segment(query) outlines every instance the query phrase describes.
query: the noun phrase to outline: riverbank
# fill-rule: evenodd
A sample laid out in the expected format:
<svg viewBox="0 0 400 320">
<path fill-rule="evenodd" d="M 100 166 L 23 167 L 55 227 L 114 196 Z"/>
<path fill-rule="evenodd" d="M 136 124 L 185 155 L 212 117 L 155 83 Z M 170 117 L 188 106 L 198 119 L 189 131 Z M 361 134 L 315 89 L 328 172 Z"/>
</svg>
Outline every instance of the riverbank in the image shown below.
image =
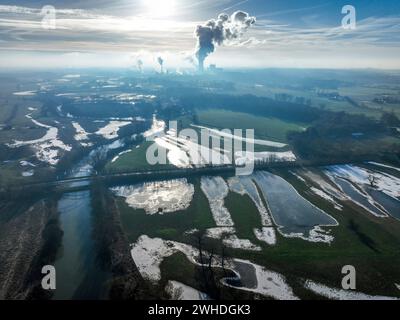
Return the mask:
<svg viewBox="0 0 400 320">
<path fill-rule="evenodd" d="M 41 270 L 44 265 L 50 264 L 54 261 L 57 250 L 61 242 L 62 232 L 59 227 L 57 208 L 57 200 L 53 198 L 22 202 L 17 204 L 1 203 L 0 228 L 0 299 L 49 299 L 51 296 L 51 292 L 46 292 L 42 290 L 40 285 L 42 277 Z"/>
</svg>

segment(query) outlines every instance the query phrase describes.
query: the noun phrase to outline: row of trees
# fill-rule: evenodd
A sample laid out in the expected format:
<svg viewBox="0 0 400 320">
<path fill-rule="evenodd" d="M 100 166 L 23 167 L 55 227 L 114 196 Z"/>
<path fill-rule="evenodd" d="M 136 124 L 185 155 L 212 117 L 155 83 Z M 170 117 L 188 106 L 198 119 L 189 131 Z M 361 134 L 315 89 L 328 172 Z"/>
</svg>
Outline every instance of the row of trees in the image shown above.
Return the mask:
<svg viewBox="0 0 400 320">
<path fill-rule="evenodd" d="M 400 155 L 400 145 L 381 138 L 391 134 L 390 127 L 398 125 L 399 120 L 394 113 L 383 113 L 381 120 L 374 120 L 362 115 L 352 115 L 344 112 L 336 113 L 327 112 L 303 132 L 292 132 L 288 134 L 288 138 L 297 153 L 304 159 L 310 160 L 333 161 L 360 161 L 378 159 L 390 154 L 395 155 Z"/>
</svg>

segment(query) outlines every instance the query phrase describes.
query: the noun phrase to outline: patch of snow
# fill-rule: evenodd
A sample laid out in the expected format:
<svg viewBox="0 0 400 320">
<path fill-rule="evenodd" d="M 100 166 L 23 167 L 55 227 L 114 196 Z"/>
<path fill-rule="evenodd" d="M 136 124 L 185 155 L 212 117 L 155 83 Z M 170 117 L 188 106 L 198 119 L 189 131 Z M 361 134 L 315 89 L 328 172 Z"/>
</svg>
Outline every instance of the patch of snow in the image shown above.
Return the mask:
<svg viewBox="0 0 400 320">
<path fill-rule="evenodd" d="M 191 301 L 200 300 L 210 300 L 209 296 L 206 294 L 198 290 L 177 281 L 169 280 L 165 288 L 166 291 L 173 301 L 174 300 L 193 300 Z"/>
<path fill-rule="evenodd" d="M 32 96 L 36 95 L 36 91 L 22 91 L 20 92 L 14 92 L 13 95 L 20 96 Z"/>
<path fill-rule="evenodd" d="M 169 150 L 168 158 L 172 164 L 172 157 L 174 162 L 180 162 L 187 167 L 191 166 L 200 167 L 210 164 L 216 165 L 231 164 L 231 162 L 227 155 L 222 153 L 217 150 L 209 148 L 191 140 L 187 137 L 181 136 L 178 137 L 176 131 L 173 129 L 169 129 L 166 134 L 155 139 L 156 143 L 162 147 Z"/>
<path fill-rule="evenodd" d="M 157 283 L 161 278 L 160 263 L 166 258 L 178 252 L 183 252 L 194 264 L 198 255 L 198 250 L 189 245 L 172 241 L 168 241 L 158 238 L 150 238 L 146 235 L 142 235 L 135 244 L 131 245 L 131 255 L 137 267 L 143 278 Z"/>
<path fill-rule="evenodd" d="M 209 127 L 200 126 L 192 124 L 191 126 L 201 129 L 206 130 L 215 135 L 219 137 L 222 137 L 236 140 L 248 143 L 260 145 L 273 147 L 277 148 L 281 148 L 287 146 L 287 144 L 272 141 L 266 140 L 254 139 L 250 139 L 239 136 L 234 135 L 230 133 L 222 131 L 215 129 L 207 128 Z"/>
<path fill-rule="evenodd" d="M 340 289 L 328 287 L 328 286 L 315 282 L 311 280 L 307 280 L 304 285 L 306 289 L 308 289 L 317 294 L 333 300 L 399 300 L 399 298 L 394 297 L 378 296 L 368 295 L 360 292 L 349 290 Z"/>
<path fill-rule="evenodd" d="M 119 153 L 118 154 L 118 155 L 114 157 L 111 161 L 111 163 L 113 163 L 119 159 L 119 157 L 123 155 L 124 154 L 126 154 L 132 151 L 132 149 L 128 149 L 128 150 L 123 151 Z"/>
<path fill-rule="evenodd" d="M 86 132 L 79 123 L 75 122 L 72 122 L 72 124 L 76 131 L 76 133 L 74 137 L 75 140 L 80 142 L 83 141 L 89 140 L 89 133 Z M 91 145 L 90 143 L 81 143 L 81 145 L 86 146 Z"/>
<path fill-rule="evenodd" d="M 110 121 L 106 126 L 99 129 L 95 134 L 100 135 L 109 140 L 113 139 L 118 138 L 118 132 L 120 128 L 128 125 L 132 122 L 128 121 Z"/>
<path fill-rule="evenodd" d="M 25 167 L 26 166 L 36 167 L 37 166 L 32 163 L 31 162 L 22 160 L 21 162 L 20 160 L 20 165 Z"/>
<path fill-rule="evenodd" d="M 334 236 L 330 235 L 330 230 L 325 230 L 323 229 L 319 226 L 315 226 L 309 231 L 309 235 L 307 237 L 302 233 L 295 233 L 283 234 L 284 237 L 291 238 L 300 238 L 307 241 L 311 242 L 320 243 L 325 243 L 329 244 L 334 241 Z"/>
<path fill-rule="evenodd" d="M 114 95 L 111 97 L 113 100 L 127 102 L 133 102 L 143 100 L 153 100 L 157 97 L 154 95 L 150 95 L 136 94 L 128 93 L 124 93 L 122 94 Z"/>
<path fill-rule="evenodd" d="M 291 170 L 288 171 L 300 181 L 304 183 L 306 183 L 306 180 L 298 174 L 295 172 Z"/>
<path fill-rule="evenodd" d="M 172 180 L 146 183 L 130 186 L 115 187 L 111 189 L 117 196 L 126 197 L 126 203 L 131 207 L 137 209 L 144 209 L 148 215 L 174 212 L 187 209 L 189 206 L 193 197 L 194 191 L 194 186 L 188 183 L 186 179 L 178 179 L 176 180 Z"/>
<path fill-rule="evenodd" d="M 62 141 L 58 139 L 58 128 L 49 126 L 41 123 L 34 119 L 29 115 L 25 116 L 37 125 L 44 128 L 48 129 L 45 135 L 41 138 L 35 140 L 23 141 L 19 141 L 15 140 L 13 144 L 7 144 L 8 147 L 15 148 L 30 145 L 36 150 L 36 156 L 39 161 L 46 162 L 51 165 L 55 165 L 59 162 L 58 156 L 59 150 L 70 151 L 72 150 L 72 147 L 68 145 L 65 145 Z"/>
<path fill-rule="evenodd" d="M 175 251 L 173 245 L 168 245 L 168 242 L 163 240 L 159 238 L 150 238 L 144 235 L 139 238 L 136 243 L 132 245 L 131 255 L 142 277 L 148 280 L 157 282 L 157 281 L 161 280 L 161 276 L 160 265 L 165 257 L 171 256 Z"/>
<path fill-rule="evenodd" d="M 331 184 L 327 181 L 320 175 L 311 171 L 307 170 L 302 170 L 302 174 L 311 180 L 311 181 L 325 192 L 331 196 L 337 199 L 342 200 L 346 200 L 347 198 L 342 192 L 340 189 L 335 187 L 336 185 L 335 183 Z M 331 181 L 331 180 L 328 175 L 329 180 Z"/>
<path fill-rule="evenodd" d="M 30 177 L 34 175 L 34 170 L 30 170 L 22 172 L 22 176 L 25 177 Z"/>
<path fill-rule="evenodd" d="M 155 143 L 162 148 L 166 149 L 168 151 L 167 156 L 169 163 L 179 168 L 186 168 L 190 167 L 190 160 L 188 156 L 185 151 L 181 150 L 179 147 L 174 144 L 173 144 L 168 141 L 163 137 L 160 138 L 158 137 L 154 139 Z"/>
<path fill-rule="evenodd" d="M 66 74 L 68 75 L 64 75 L 63 78 L 68 78 L 70 79 L 75 78 L 79 78 L 82 76 L 79 74 Z"/>
<path fill-rule="evenodd" d="M 193 167 L 200 167 L 211 164 L 214 165 L 228 165 L 233 163 L 228 157 L 228 153 L 218 148 L 211 148 L 204 146 L 184 135 L 183 131 L 179 136 L 174 128 L 171 128 L 165 133 L 165 123 L 162 121 L 157 121 L 154 116 L 152 128 L 144 133 L 144 137 L 153 139 L 158 146 L 168 151 L 167 156 L 170 163 L 178 167 L 184 168 Z"/>
<path fill-rule="evenodd" d="M 231 235 L 235 233 L 235 228 L 233 227 L 214 227 L 206 230 L 206 232 L 205 236 L 211 238 L 216 239 L 220 239 L 226 236 L 227 235 Z"/>
<path fill-rule="evenodd" d="M 77 94 L 73 93 L 62 93 L 54 95 L 58 97 L 67 96 L 74 96 Z M 61 112 L 60 108 L 58 111 Z"/>
<path fill-rule="evenodd" d="M 275 245 L 277 242 L 276 233 L 274 228 L 272 227 L 263 227 L 260 229 L 254 229 L 254 233 L 258 240 L 259 240 L 268 244 L 269 245 Z"/>
<path fill-rule="evenodd" d="M 309 241 L 314 242 L 330 243 L 334 241 L 334 236 L 330 235 L 331 231 L 332 230 L 325 230 L 320 226 L 316 226 L 311 230 L 310 231 L 308 239 Z"/>
<path fill-rule="evenodd" d="M 370 176 L 374 176 L 376 180 L 376 188 L 381 191 L 394 198 L 400 198 L 400 179 L 391 175 L 384 173 L 374 171 L 352 165 L 339 165 L 335 166 L 331 166 L 327 168 L 328 172 L 337 176 L 351 180 L 352 182 L 361 186 L 370 184 L 368 179 Z"/>
<path fill-rule="evenodd" d="M 229 212 L 224 205 L 224 199 L 228 194 L 229 190 L 227 185 L 223 178 L 218 176 L 219 177 L 201 177 L 201 188 L 203 192 L 206 196 L 209 202 L 212 214 L 215 222 L 217 226 L 233 226 L 234 224 L 232 220 Z"/>
<path fill-rule="evenodd" d="M 246 239 L 242 239 L 238 238 L 235 234 L 231 235 L 230 235 L 223 239 L 223 243 L 228 247 L 235 249 L 247 250 L 254 251 L 262 251 L 261 247 L 258 246 L 252 243 L 250 240 Z"/>
<path fill-rule="evenodd" d="M 250 261 L 239 259 L 234 259 L 234 262 L 238 262 L 244 264 L 248 264 L 254 267 L 257 281 L 257 284 L 255 288 L 239 287 L 230 285 L 224 281 L 224 285 L 237 289 L 252 292 L 257 293 L 264 296 L 271 297 L 278 300 L 298 300 L 298 297 L 294 294 L 292 289 L 287 283 L 285 277 L 280 274 L 279 273 L 267 270 L 265 267 L 255 264 L 251 263 Z"/>
<path fill-rule="evenodd" d="M 400 168 L 394 167 L 395 166 L 386 165 L 381 163 L 373 162 L 368 162 L 368 163 L 373 165 L 382 167 L 392 169 L 400 172 Z"/>
<path fill-rule="evenodd" d="M 183 233 L 186 235 L 192 235 L 198 232 L 199 230 L 197 228 L 193 228 L 193 229 L 188 230 Z"/>
<path fill-rule="evenodd" d="M 237 237 L 236 232 L 234 227 L 217 227 L 213 228 L 206 229 L 206 237 L 214 239 L 222 239 L 223 244 L 230 248 L 254 251 L 261 251 L 260 247 L 251 243 L 251 241 L 247 239 L 241 239 Z"/>
<path fill-rule="evenodd" d="M 240 151 L 236 151 L 235 154 L 235 163 L 240 166 L 250 162 L 265 161 L 274 162 L 287 161 L 289 162 L 296 161 L 296 157 L 292 151 L 278 152 L 272 152 L 266 151 L 262 152 Z"/>
<path fill-rule="evenodd" d="M 321 190 L 314 187 L 311 187 L 310 190 L 317 195 L 326 200 L 330 202 L 334 205 L 334 208 L 341 211 L 343 210 L 343 206 L 336 202 L 333 197 Z"/>
<path fill-rule="evenodd" d="M 158 136 L 164 133 L 166 126 L 165 122 L 161 120 L 157 120 L 155 115 L 153 115 L 153 119 L 151 128 L 142 134 L 146 138 L 150 138 Z"/>
</svg>

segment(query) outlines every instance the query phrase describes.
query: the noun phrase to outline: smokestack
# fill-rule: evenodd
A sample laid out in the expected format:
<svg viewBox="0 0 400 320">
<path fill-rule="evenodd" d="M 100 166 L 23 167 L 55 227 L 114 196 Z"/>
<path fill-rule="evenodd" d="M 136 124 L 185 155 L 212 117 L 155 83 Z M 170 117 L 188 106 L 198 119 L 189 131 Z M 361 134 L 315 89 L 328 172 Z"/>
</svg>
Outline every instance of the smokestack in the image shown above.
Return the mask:
<svg viewBox="0 0 400 320">
<path fill-rule="evenodd" d="M 143 61 L 140 59 L 138 59 L 137 62 L 137 67 L 140 73 L 144 72 L 143 71 Z"/>
<path fill-rule="evenodd" d="M 200 72 L 203 72 L 204 70 L 204 63 L 205 57 L 202 57 L 198 56 L 198 68 Z"/>
<path fill-rule="evenodd" d="M 160 66 L 160 72 L 163 73 L 163 65 L 164 61 L 162 57 L 158 57 L 157 60 Z"/>
<path fill-rule="evenodd" d="M 208 21 L 203 25 L 198 25 L 195 31 L 195 35 L 197 39 L 196 51 L 195 54 L 198 61 L 198 68 L 201 73 L 204 69 L 204 61 L 209 55 L 215 51 L 215 47 L 223 44 L 230 40 L 239 39 L 244 32 L 256 22 L 256 18 L 251 16 L 247 13 L 242 11 L 237 11 L 230 16 L 226 14 L 220 14 L 216 20 L 214 19 Z"/>
</svg>

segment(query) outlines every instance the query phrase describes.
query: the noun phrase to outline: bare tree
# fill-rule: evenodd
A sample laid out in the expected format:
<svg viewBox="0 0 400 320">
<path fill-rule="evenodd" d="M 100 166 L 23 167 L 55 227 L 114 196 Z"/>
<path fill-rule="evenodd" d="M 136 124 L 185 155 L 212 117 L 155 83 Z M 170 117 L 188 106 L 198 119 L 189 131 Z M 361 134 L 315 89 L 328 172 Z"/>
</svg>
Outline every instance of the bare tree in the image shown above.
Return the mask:
<svg viewBox="0 0 400 320">
<path fill-rule="evenodd" d="M 369 181 L 371 187 L 374 188 L 376 187 L 377 180 L 378 180 L 376 176 L 372 174 L 371 173 L 368 177 L 368 181 Z"/>
</svg>

